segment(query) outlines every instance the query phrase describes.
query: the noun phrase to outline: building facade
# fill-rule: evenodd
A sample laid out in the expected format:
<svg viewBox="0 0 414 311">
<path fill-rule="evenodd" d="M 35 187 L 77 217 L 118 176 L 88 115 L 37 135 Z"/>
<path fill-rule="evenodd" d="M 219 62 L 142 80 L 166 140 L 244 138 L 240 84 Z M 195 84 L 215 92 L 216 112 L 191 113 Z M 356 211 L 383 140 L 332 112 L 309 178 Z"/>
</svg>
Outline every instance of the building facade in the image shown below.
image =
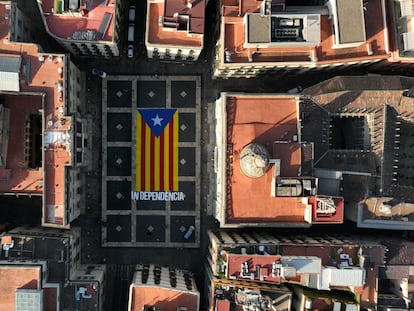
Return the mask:
<svg viewBox="0 0 414 311">
<path fill-rule="evenodd" d="M 313 168 L 314 146 L 311 140 L 303 140 L 300 113 L 300 96 L 285 94 L 266 94 L 222 93 L 216 102 L 215 144 L 214 155 L 214 169 L 216 184 L 214 197 L 215 205 L 215 215 L 221 227 L 254 227 L 258 226 L 277 227 L 309 227 L 313 224 L 324 224 L 343 223 L 344 201 L 339 195 L 326 195 L 318 190 L 318 178 L 313 176 Z"/>
</svg>

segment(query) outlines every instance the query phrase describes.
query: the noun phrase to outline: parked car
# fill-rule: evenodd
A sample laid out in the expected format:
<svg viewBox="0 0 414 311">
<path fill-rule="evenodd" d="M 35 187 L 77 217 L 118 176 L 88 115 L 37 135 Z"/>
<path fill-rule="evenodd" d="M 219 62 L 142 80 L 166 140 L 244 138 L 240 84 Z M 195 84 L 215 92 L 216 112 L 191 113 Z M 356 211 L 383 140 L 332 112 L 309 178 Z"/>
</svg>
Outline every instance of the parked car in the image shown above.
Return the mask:
<svg viewBox="0 0 414 311">
<path fill-rule="evenodd" d="M 134 22 L 135 20 L 135 6 L 130 6 L 129 11 L 129 20 L 130 22 Z"/>
<path fill-rule="evenodd" d="M 95 68 L 92 69 L 92 74 L 98 76 L 102 78 L 106 78 L 107 77 L 107 73 L 99 69 Z"/>
<path fill-rule="evenodd" d="M 195 229 L 195 228 L 192 224 L 188 229 L 186 233 L 184 235 L 184 239 L 188 239 L 190 238 L 192 234 Z"/>
<path fill-rule="evenodd" d="M 128 45 L 128 47 L 127 54 L 128 58 L 132 58 L 134 53 L 134 50 L 133 45 Z"/>
<path fill-rule="evenodd" d="M 134 33 L 135 25 L 132 23 L 130 23 L 128 27 L 128 42 L 134 42 Z"/>
</svg>

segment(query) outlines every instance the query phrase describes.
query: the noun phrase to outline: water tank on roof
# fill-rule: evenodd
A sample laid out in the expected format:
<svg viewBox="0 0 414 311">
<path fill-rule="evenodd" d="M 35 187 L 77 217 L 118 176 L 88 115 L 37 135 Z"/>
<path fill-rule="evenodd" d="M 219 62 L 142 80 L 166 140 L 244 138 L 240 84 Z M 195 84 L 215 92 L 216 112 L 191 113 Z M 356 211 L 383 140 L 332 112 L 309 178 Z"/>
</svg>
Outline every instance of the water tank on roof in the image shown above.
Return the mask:
<svg viewBox="0 0 414 311">
<path fill-rule="evenodd" d="M 241 152 L 240 157 L 240 166 L 243 173 L 247 176 L 253 178 L 257 178 L 263 176 L 269 168 L 269 160 L 270 158 L 267 149 L 263 145 L 255 143 L 251 143 L 244 148 Z"/>
</svg>

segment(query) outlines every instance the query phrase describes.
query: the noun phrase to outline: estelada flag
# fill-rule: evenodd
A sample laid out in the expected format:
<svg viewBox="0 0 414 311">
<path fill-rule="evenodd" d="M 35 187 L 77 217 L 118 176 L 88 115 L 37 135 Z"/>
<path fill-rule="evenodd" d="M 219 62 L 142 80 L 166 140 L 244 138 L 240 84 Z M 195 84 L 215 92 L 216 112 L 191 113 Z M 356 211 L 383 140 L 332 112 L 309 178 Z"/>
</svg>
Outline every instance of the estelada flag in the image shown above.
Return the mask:
<svg viewBox="0 0 414 311">
<path fill-rule="evenodd" d="M 177 109 L 169 108 L 151 108 L 147 109 L 138 109 L 136 121 L 136 191 L 178 191 L 178 114 Z"/>
</svg>

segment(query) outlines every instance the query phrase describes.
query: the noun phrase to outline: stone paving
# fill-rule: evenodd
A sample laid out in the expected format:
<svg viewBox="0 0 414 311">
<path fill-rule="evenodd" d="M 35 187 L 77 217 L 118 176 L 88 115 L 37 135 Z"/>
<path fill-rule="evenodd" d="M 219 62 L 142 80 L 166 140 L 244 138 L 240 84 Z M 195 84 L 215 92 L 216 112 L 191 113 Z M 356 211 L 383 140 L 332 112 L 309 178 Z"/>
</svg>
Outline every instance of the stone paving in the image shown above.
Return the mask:
<svg viewBox="0 0 414 311">
<path fill-rule="evenodd" d="M 197 76 L 111 76 L 103 82 L 102 95 L 102 240 L 102 247 L 158 247 L 197 248 L 200 244 L 200 134 L 201 78 Z M 135 191 L 137 175 L 136 164 L 136 144 L 140 142 L 141 137 L 136 137 L 137 108 L 176 108 L 179 115 L 178 133 L 178 192 L 184 193 L 184 200 L 180 201 L 133 199 L 131 191 Z M 193 229 L 192 234 L 185 234 Z"/>
</svg>

